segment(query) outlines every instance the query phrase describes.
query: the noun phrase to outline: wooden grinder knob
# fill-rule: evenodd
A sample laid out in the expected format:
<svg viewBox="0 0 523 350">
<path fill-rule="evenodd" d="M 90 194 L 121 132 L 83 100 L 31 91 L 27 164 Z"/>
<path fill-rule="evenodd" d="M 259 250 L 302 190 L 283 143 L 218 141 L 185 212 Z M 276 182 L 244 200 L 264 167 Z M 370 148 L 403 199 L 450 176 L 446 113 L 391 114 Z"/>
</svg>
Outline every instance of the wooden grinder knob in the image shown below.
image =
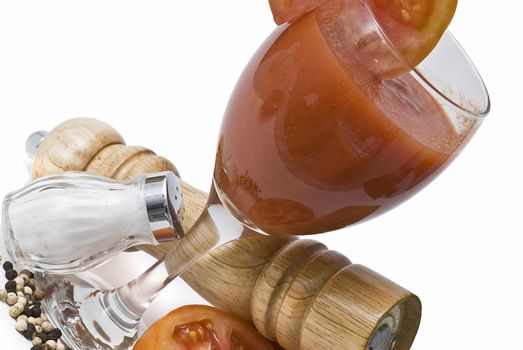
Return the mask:
<svg viewBox="0 0 523 350">
<path fill-rule="evenodd" d="M 37 150 L 33 160 L 32 173 L 33 178 L 65 171 L 87 171 L 115 179 L 130 179 L 142 174 L 166 170 L 177 171 L 173 164 L 165 158 L 157 156 L 154 152 L 144 147 L 132 146 L 126 146 L 123 138 L 117 131 L 107 124 L 99 120 L 88 118 L 76 118 L 68 120 L 54 128 L 49 134 L 44 137 Z"/>
<path fill-rule="evenodd" d="M 421 316 L 421 303 L 417 297 L 388 279 L 361 265 L 353 265 L 348 258 L 316 241 L 297 239 L 293 237 L 255 235 L 231 242 L 209 253 L 182 275 L 183 279 L 203 297 L 212 304 L 234 312 L 244 319 L 252 321 L 260 332 L 287 350 L 347 349 L 352 350 L 406 350 L 410 348 L 418 329 Z M 124 140 L 112 127 L 96 119 L 78 118 L 61 123 L 43 139 L 35 155 L 32 173 L 34 178 L 62 171 L 86 171 L 119 179 L 129 179 L 145 173 L 169 170 L 178 173 L 170 161 L 143 147 L 125 146 Z M 191 227 L 205 206 L 207 195 L 187 184 L 182 182 L 186 208 L 184 226 Z M 170 249 L 170 245 L 163 244 L 155 247 L 149 246 L 140 248 L 159 258 Z"/>
</svg>

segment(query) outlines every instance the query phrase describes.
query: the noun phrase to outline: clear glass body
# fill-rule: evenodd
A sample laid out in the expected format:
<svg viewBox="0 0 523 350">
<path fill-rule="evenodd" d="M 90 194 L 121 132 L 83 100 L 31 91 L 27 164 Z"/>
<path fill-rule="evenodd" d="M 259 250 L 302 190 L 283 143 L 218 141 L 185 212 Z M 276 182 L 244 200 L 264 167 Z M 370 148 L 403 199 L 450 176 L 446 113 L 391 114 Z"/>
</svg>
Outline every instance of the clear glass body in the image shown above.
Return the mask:
<svg viewBox="0 0 523 350">
<path fill-rule="evenodd" d="M 458 154 L 474 133 L 489 108 L 488 94 L 476 70 L 451 35 L 446 33 L 436 48 L 418 67 L 411 67 L 390 41 L 363 0 L 341 0 L 328 2 L 290 24 L 281 26 L 268 38 L 245 69 L 233 93 L 225 114 L 220 136 L 214 178 L 218 193 L 238 218 L 255 230 L 273 234 L 315 234 L 338 229 L 382 214 L 411 197 L 439 174 Z"/>
<path fill-rule="evenodd" d="M 3 236 L 4 242 L 11 259 L 21 266 L 29 267 L 38 271 L 74 273 L 81 271 L 102 263 L 118 252 L 136 244 L 156 244 L 148 219 L 144 197 L 144 176 L 128 182 L 120 182 L 97 176 L 79 172 L 58 174 L 39 179 L 18 191 L 8 194 L 4 200 L 2 214 Z"/>
</svg>

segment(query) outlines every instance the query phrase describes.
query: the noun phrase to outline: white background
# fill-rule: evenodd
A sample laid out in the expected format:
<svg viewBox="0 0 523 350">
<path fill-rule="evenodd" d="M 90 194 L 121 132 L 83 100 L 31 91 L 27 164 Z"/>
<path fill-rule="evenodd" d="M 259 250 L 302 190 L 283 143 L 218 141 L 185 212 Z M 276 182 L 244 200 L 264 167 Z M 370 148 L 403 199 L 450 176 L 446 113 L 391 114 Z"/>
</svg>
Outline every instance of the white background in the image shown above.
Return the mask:
<svg viewBox="0 0 523 350">
<path fill-rule="evenodd" d="M 71 1 L 10 1 L 0 0 L 0 157 L 1 161 L 0 194 L 19 188 L 27 179 L 27 162 L 24 151 L 24 140 L 35 129 L 49 129 L 70 117 L 87 116 L 103 119 L 121 132 L 128 144 L 144 145 L 171 159 L 190 183 L 202 189 L 209 188 L 217 134 L 228 96 L 247 60 L 274 27 L 266 0 L 146 1 Z M 369 266 L 419 295 L 424 305 L 423 321 L 413 350 L 450 349 L 521 349 L 521 323 L 523 288 L 521 284 L 523 261 L 521 237 L 523 233 L 522 188 L 523 122 L 521 108 L 522 61 L 521 11 L 517 2 L 462 0 L 451 29 L 478 67 L 491 93 L 493 109 L 473 140 L 451 167 L 427 188 L 408 202 L 385 215 L 362 225 L 316 238 L 346 254 L 354 261 Z M 16 334 L 5 307 L 0 306 L 0 348 L 29 349 L 28 343 Z"/>
</svg>

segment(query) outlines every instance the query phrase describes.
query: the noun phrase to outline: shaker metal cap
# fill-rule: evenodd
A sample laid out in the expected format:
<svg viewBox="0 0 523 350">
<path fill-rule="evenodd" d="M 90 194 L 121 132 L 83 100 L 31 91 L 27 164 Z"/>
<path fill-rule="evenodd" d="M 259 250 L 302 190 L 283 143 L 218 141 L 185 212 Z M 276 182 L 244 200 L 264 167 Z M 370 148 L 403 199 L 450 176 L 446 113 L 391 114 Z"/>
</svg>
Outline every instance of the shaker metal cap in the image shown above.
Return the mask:
<svg viewBox="0 0 523 350">
<path fill-rule="evenodd" d="M 160 243 L 171 240 L 183 238 L 184 232 L 181 224 L 183 215 L 183 201 L 180 181 L 173 172 L 167 171 L 165 172 L 149 174 L 145 180 L 144 188 L 146 207 L 148 217 L 152 232 L 156 240 Z"/>
<path fill-rule="evenodd" d="M 27 156 L 28 155 L 30 159 L 34 159 L 35 156 L 43 140 L 48 134 L 48 132 L 42 130 L 34 132 L 30 135 L 26 141 L 25 147 L 26 151 Z"/>
</svg>

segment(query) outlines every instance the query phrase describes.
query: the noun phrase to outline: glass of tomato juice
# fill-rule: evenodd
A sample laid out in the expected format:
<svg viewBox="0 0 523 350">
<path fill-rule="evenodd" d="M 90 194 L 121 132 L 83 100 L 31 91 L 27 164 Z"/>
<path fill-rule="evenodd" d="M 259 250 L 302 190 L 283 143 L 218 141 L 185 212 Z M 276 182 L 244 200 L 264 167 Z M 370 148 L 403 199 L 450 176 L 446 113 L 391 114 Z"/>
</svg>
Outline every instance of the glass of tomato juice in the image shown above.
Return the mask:
<svg viewBox="0 0 523 350">
<path fill-rule="evenodd" d="M 236 85 L 225 114 L 220 135 L 214 177 L 217 192 L 224 203 L 243 223 L 255 230 L 272 234 L 315 234 L 342 228 L 374 217 L 389 210 L 412 196 L 430 182 L 456 157 L 472 136 L 489 110 L 489 96 L 477 71 L 450 33 L 445 32 L 438 44 L 423 61 L 414 67 L 408 45 L 391 36 L 387 35 L 388 23 L 382 25 L 367 1 L 351 0 L 334 0 L 326 3 L 289 24 L 279 26 L 255 54 Z"/>
</svg>

